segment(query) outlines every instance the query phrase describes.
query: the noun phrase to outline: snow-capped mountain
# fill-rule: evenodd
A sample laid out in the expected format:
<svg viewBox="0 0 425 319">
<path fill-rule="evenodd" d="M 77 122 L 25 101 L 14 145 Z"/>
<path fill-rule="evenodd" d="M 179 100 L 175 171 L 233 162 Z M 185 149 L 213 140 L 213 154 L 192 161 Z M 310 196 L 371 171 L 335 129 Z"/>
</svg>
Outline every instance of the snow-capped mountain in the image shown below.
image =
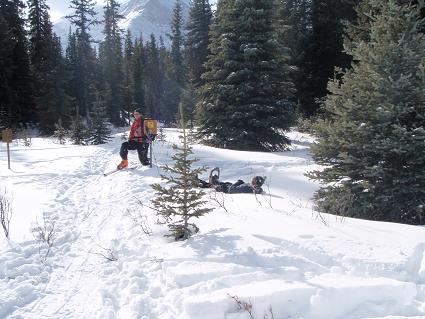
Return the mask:
<svg viewBox="0 0 425 319">
<path fill-rule="evenodd" d="M 129 0 L 122 3 L 119 11 L 125 18 L 120 22 L 120 26 L 125 32 L 128 28 L 134 38 L 142 36 L 143 39 L 147 40 L 153 32 L 158 40 L 161 35 L 166 45 L 168 44 L 169 40 L 166 34 L 170 32 L 170 24 L 175 0 Z M 69 32 L 70 24 L 69 20 L 63 17 L 54 24 L 54 31 L 61 37 L 63 45 L 66 45 Z M 103 25 L 99 24 L 91 28 L 91 34 L 94 40 L 101 41 L 103 37 L 102 31 Z M 189 9 L 189 0 L 181 0 L 183 11 L 183 16 L 186 21 Z M 98 5 L 94 8 L 97 13 L 97 18 L 100 22 L 103 17 L 103 5 Z"/>
</svg>

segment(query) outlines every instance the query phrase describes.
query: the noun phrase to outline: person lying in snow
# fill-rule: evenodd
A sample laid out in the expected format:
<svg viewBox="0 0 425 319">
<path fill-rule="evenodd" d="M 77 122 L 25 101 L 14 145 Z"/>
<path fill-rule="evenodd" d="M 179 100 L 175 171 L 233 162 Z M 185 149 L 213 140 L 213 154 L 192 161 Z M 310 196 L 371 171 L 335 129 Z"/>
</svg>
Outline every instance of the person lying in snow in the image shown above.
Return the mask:
<svg viewBox="0 0 425 319">
<path fill-rule="evenodd" d="M 264 184 L 266 177 L 258 176 L 254 176 L 249 184 L 240 179 L 234 183 L 228 182 L 219 182 L 219 168 L 216 167 L 211 171 L 208 182 L 198 179 L 201 188 L 213 188 L 217 191 L 227 193 L 248 193 L 261 194 L 264 190 L 260 187 Z M 212 173 L 217 172 L 217 175 Z"/>
</svg>

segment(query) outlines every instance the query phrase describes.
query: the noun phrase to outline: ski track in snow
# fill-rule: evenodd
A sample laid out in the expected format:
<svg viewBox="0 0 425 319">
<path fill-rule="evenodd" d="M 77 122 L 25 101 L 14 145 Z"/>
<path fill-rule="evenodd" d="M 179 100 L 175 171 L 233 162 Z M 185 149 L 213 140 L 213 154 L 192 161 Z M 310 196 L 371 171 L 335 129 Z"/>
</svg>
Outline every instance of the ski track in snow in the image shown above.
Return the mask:
<svg viewBox="0 0 425 319">
<path fill-rule="evenodd" d="M 75 155 L 80 163 L 69 166 L 60 165 L 49 170 L 48 159 L 36 154 L 15 175 L 0 169 L 0 175 L 8 178 L 6 184 L 19 188 L 20 184 L 29 183 L 53 194 L 42 206 L 47 221 L 55 221 L 56 239 L 45 264 L 40 262 L 39 245 L 36 240 L 12 242 L 0 252 L 0 318 L 29 319 L 53 318 L 238 319 L 248 318 L 247 313 L 238 309 L 232 296 L 252 302 L 254 318 L 263 318 L 271 306 L 276 319 L 293 318 L 319 319 L 344 318 L 425 318 L 425 233 L 422 227 L 339 219 L 325 214 L 320 218 L 312 209 L 310 198 L 317 186 L 302 175 L 305 171 L 317 168 L 307 156 L 309 141 L 304 134 L 293 133 L 294 144 L 291 152 L 271 154 L 218 150 L 203 146 L 195 146 L 195 153 L 203 165 L 221 168 L 221 180 L 249 179 L 253 175 L 267 175 L 270 194 L 254 196 L 249 194 L 225 195 L 209 193 L 217 199 L 224 198 L 227 211 L 217 208 L 212 214 L 195 221 L 202 231 L 185 242 L 173 242 L 163 237 L 166 227 L 155 224 L 156 216 L 137 201 L 147 204 L 153 193 L 149 185 L 160 180 L 158 166 L 170 162 L 171 152 L 169 143 L 155 142 L 154 167 L 123 171 L 103 178 L 102 173 L 113 168 L 119 161 L 118 151 L 121 142 L 118 136 L 106 146 L 71 148 L 68 160 Z M 176 130 L 168 130 L 167 138 L 176 141 Z M 153 235 L 149 236 L 142 231 L 141 224 L 151 229 Z M 129 156 L 134 163 L 137 157 L 133 151 Z M 25 151 L 16 154 L 24 161 Z M 49 173 L 37 174 L 39 169 L 46 169 Z"/>
</svg>

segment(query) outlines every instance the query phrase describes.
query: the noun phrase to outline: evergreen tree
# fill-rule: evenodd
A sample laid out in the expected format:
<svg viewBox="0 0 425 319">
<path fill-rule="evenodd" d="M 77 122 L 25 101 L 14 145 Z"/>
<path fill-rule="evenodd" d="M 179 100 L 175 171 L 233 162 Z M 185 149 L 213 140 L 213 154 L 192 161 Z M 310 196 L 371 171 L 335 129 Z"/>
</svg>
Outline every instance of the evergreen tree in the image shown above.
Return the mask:
<svg viewBox="0 0 425 319">
<path fill-rule="evenodd" d="M 354 9 L 356 13 L 356 20 L 352 21 L 347 21 L 346 26 L 347 32 L 345 32 L 344 45 L 348 50 L 352 50 L 356 43 L 362 40 L 365 41 L 369 41 L 370 39 L 371 24 L 374 16 L 378 15 L 380 8 L 373 4 L 375 0 L 362 0 Z M 397 0 L 396 2 L 401 5 L 416 4 L 419 2 L 416 0 Z M 424 7 L 421 11 L 422 14 L 417 18 L 421 19 L 424 18 L 425 9 Z"/>
<path fill-rule="evenodd" d="M 146 44 L 146 77 L 145 108 L 145 115 L 154 118 L 159 119 L 161 115 L 162 78 L 161 76 L 160 65 L 159 51 L 156 40 L 154 34 L 151 34 L 150 39 Z"/>
<path fill-rule="evenodd" d="M 94 76 L 96 61 L 94 51 L 91 46 L 92 39 L 90 33 L 90 28 L 94 25 L 99 23 L 95 18 L 96 13 L 94 9 L 95 4 L 94 0 L 71 0 L 70 8 L 74 10 L 74 14 L 67 16 L 67 17 L 76 28 L 75 36 L 76 38 L 76 50 L 77 54 L 75 74 L 74 76 L 78 79 L 79 85 L 75 88 L 76 92 L 75 99 L 78 106 L 78 113 L 84 116 L 88 116 L 91 110 L 91 105 L 93 101 L 93 97 L 92 84 Z"/>
<path fill-rule="evenodd" d="M 57 138 L 60 144 L 65 144 L 67 133 L 66 129 L 63 127 L 62 122 L 60 119 L 59 120 L 55 125 L 54 137 Z"/>
<path fill-rule="evenodd" d="M 12 66 L 12 58 L 11 53 L 13 46 L 13 42 L 7 21 L 3 18 L 3 10 L 0 10 L 0 130 L 8 127 L 12 127 L 12 106 L 11 104 L 13 100 L 12 87 L 10 82 L 12 71 L 11 64 Z"/>
<path fill-rule="evenodd" d="M 52 26 L 48 12 L 49 8 L 45 0 L 27 0 L 29 13 L 28 16 L 29 31 L 30 45 L 30 52 L 31 64 L 36 70 L 36 72 L 44 72 L 47 64 L 49 63 L 49 50 L 52 46 L 53 38 Z"/>
<path fill-rule="evenodd" d="M 351 57 L 343 51 L 343 30 L 345 21 L 352 21 L 357 17 L 353 7 L 362 0 L 312 0 L 312 34 L 309 40 L 310 44 L 306 49 L 306 54 L 303 66 L 303 77 L 301 85 L 300 100 L 300 110 L 302 114 L 309 116 L 317 114 L 320 105 L 319 101 L 325 97 L 327 93 L 327 82 L 334 77 L 335 68 L 348 68 L 351 62 Z"/>
<path fill-rule="evenodd" d="M 84 118 L 77 113 L 79 112 L 75 112 L 75 114 L 72 119 L 71 121 L 70 130 L 70 137 L 73 143 L 77 145 L 81 145 L 86 144 L 86 141 L 88 137 L 88 131 L 83 119 Z"/>
<path fill-rule="evenodd" d="M 212 14 L 210 5 L 208 0 L 194 0 L 191 4 L 187 26 L 187 32 L 185 44 L 185 62 L 187 70 L 187 84 L 181 97 L 181 101 L 184 106 L 185 112 L 190 120 L 190 125 L 192 128 L 195 114 L 195 106 L 198 100 L 198 94 L 197 89 L 204 84 L 201 76 L 205 71 L 204 65 L 207 60 L 207 57 L 209 53 L 208 47 L 209 41 L 209 29 L 212 19 Z"/>
<path fill-rule="evenodd" d="M 72 102 L 72 98 L 67 94 L 66 89 L 67 82 L 69 79 L 69 74 L 66 67 L 66 60 L 63 55 L 62 50 L 62 45 L 59 37 L 54 34 L 53 37 L 53 43 L 50 60 L 52 61 L 53 67 L 48 77 L 47 85 L 53 89 L 50 95 L 51 104 L 54 114 L 53 118 L 59 120 L 63 123 L 68 123 L 67 118 L 71 112 Z"/>
<path fill-rule="evenodd" d="M 184 114 L 187 114 L 188 122 L 188 127 L 193 128 L 195 120 L 194 115 L 195 117 L 194 110 L 195 112 L 196 100 L 196 91 L 191 82 L 190 81 L 187 85 L 186 89 L 184 91 L 181 96 L 181 100 L 180 104 L 182 109 L 183 109 Z M 182 115 L 178 114 L 178 118 L 182 117 L 180 116 Z"/>
<path fill-rule="evenodd" d="M 60 41 L 58 37 L 53 34 L 47 5 L 45 0 L 28 0 L 29 18 L 30 56 L 34 79 L 34 92 L 37 111 L 37 115 L 41 128 L 44 133 L 52 133 L 55 129 L 54 124 L 62 116 L 67 103 L 68 99 L 64 93 L 64 79 L 63 60 Z"/>
<path fill-rule="evenodd" d="M 24 16 L 25 4 L 19 0 L 0 0 L 0 12 L 2 23 L 5 28 L 2 32 L 5 33 L 5 38 L 0 41 L 4 42 L 5 46 L 2 50 L 4 55 L 4 61 L 9 65 L 4 65 L 5 69 L 3 76 L 5 81 L 2 85 L 6 87 L 5 93 L 1 93 L 5 99 L 0 102 L 8 115 L 10 124 L 17 128 L 20 124 L 24 125 L 35 122 L 35 107 L 33 99 L 33 90 L 28 52 L 28 42 L 26 36 Z M 3 51 L 7 48 L 8 52 Z"/>
<path fill-rule="evenodd" d="M 124 43 L 123 68 L 123 108 L 128 116 L 133 110 L 131 110 L 131 106 L 134 102 L 135 82 L 133 76 L 135 51 L 133 45 L 131 34 L 129 30 L 127 30 Z M 127 121 L 130 122 L 130 118 L 127 118 Z M 144 105 L 144 99 L 143 102 Z"/>
<path fill-rule="evenodd" d="M 198 181 L 197 176 L 206 170 L 204 167 L 192 169 L 192 165 L 199 160 L 192 158 L 193 150 L 187 140 L 187 133 L 185 127 L 184 120 L 182 120 L 182 136 L 180 134 L 181 146 L 174 144 L 173 147 L 175 153 L 172 157 L 174 164 L 173 166 L 166 165 L 162 168 L 167 172 L 171 173 L 171 176 L 161 175 L 161 178 L 167 182 L 170 186 L 168 188 L 157 184 L 151 186 L 156 192 L 156 196 L 152 202 L 159 215 L 163 216 L 167 220 L 171 235 L 177 240 L 189 238 L 191 234 L 198 231 L 197 226 L 189 221 L 192 219 L 201 217 L 213 210 L 204 206 L 207 203 L 202 198 L 205 194 L 205 192 L 197 188 Z"/>
<path fill-rule="evenodd" d="M 110 98 L 106 102 L 106 106 L 107 112 L 112 124 L 117 125 L 122 124 L 120 110 L 122 103 L 122 85 L 123 75 L 122 70 L 123 66 L 122 47 L 122 40 L 121 31 L 118 25 L 123 16 L 118 13 L 119 5 L 117 1 L 113 0 L 107 0 L 104 9 L 104 28 L 103 32 L 104 36 L 104 40 L 101 45 L 102 61 L 104 80 L 110 92 Z"/>
<path fill-rule="evenodd" d="M 158 51 L 159 61 L 158 74 L 159 84 L 158 89 L 160 94 L 159 99 L 159 103 L 158 108 L 161 119 L 166 122 L 171 123 L 176 123 L 176 115 L 173 111 L 173 107 L 169 105 L 173 105 L 177 102 L 173 98 L 175 90 L 169 89 L 174 87 L 172 78 L 171 77 L 172 69 L 170 56 L 170 52 L 165 45 L 163 38 L 160 35 L 159 42 L 159 46 Z"/>
<path fill-rule="evenodd" d="M 204 64 L 206 61 L 209 53 L 208 49 L 209 39 L 209 29 L 212 19 L 212 14 L 210 5 L 208 0 L 196 0 L 192 1 L 189 13 L 189 19 L 187 25 L 187 33 L 185 45 L 185 50 L 188 72 L 189 81 L 195 89 L 196 88 L 203 84 L 201 76 L 205 71 Z"/>
<path fill-rule="evenodd" d="M 328 88 L 330 92 L 324 104 L 325 109 L 332 117 L 317 126 L 318 144 L 312 148 L 313 158 L 320 164 L 325 165 L 325 170 L 312 172 L 309 176 L 323 182 L 324 186 L 316 193 L 315 198 L 319 209 L 324 212 L 361 218 L 417 224 L 425 224 L 424 206 L 425 200 L 425 176 L 422 171 L 425 166 L 425 65 L 425 36 L 420 31 L 421 25 L 418 21 L 419 9 L 411 6 L 397 4 L 395 0 L 383 1 L 370 1 L 374 12 L 380 12 L 372 17 L 370 34 L 366 39 L 352 44 L 348 51 L 353 57 L 352 69 L 343 74 L 342 83 L 338 80 L 332 81 Z"/>
<path fill-rule="evenodd" d="M 281 130 L 288 130 L 294 119 L 294 86 L 289 76 L 289 67 L 287 57 L 283 56 L 282 51 L 276 39 L 276 34 L 272 24 L 273 10 L 273 0 L 251 0 L 229 1 L 225 0 L 218 3 L 217 18 L 212 27 L 211 54 L 206 65 L 208 70 L 203 76 L 205 83 L 201 90 L 201 100 L 199 105 L 200 135 L 206 142 L 216 146 L 244 150 L 266 150 L 271 151 L 285 148 L 290 142 Z"/>
<path fill-rule="evenodd" d="M 96 93 L 96 100 L 93 109 L 93 113 L 90 120 L 90 132 L 89 143 L 96 145 L 103 144 L 107 142 L 111 139 L 111 132 L 108 121 L 107 111 L 104 100 L 100 93 Z"/>
<path fill-rule="evenodd" d="M 79 110 L 77 102 L 77 97 L 79 89 L 80 81 L 79 83 L 78 60 L 78 52 L 77 39 L 76 34 L 72 32 L 70 27 L 68 38 L 68 45 L 66 49 L 65 56 L 65 63 L 64 67 L 66 75 L 65 84 L 65 92 L 70 98 L 70 107 L 69 112 L 67 112 L 68 117 L 64 119 L 63 123 L 65 127 L 69 127 L 75 116 L 75 112 L 79 114 Z"/>
<path fill-rule="evenodd" d="M 182 51 L 184 40 L 182 31 L 183 23 L 182 9 L 182 5 L 180 0 L 176 0 L 175 6 L 173 10 L 172 20 L 171 25 L 171 34 L 169 35 L 171 42 L 171 46 L 170 57 L 172 65 L 172 72 L 171 72 L 173 80 L 175 80 L 177 85 L 182 86 L 184 81 L 184 75 L 183 56 Z"/>
<path fill-rule="evenodd" d="M 168 95 L 167 102 L 167 113 L 174 117 L 176 116 L 181 97 L 185 84 L 185 70 L 183 62 L 183 51 L 184 37 L 182 31 L 183 26 L 182 5 L 180 0 L 176 0 L 175 7 L 174 6 L 171 27 L 171 34 L 169 35 L 171 42 L 170 59 L 169 78 L 170 80 L 167 87 Z"/>
<path fill-rule="evenodd" d="M 298 111 L 305 114 L 305 97 L 311 95 L 306 84 L 306 80 L 308 65 L 307 53 L 310 46 L 312 35 L 312 0 L 277 0 L 276 16 L 276 25 L 279 41 L 282 47 L 284 47 L 289 51 L 290 63 L 293 67 L 291 74 L 293 80 L 297 91 L 296 95 L 298 103 Z"/>
<path fill-rule="evenodd" d="M 152 113 L 152 109 L 153 105 L 146 106 L 145 101 L 145 49 L 141 38 L 138 42 L 137 38 L 134 45 L 134 52 L 132 64 L 133 66 L 133 71 L 134 95 L 133 100 L 136 105 L 143 110 L 146 116 L 150 116 Z"/>
</svg>

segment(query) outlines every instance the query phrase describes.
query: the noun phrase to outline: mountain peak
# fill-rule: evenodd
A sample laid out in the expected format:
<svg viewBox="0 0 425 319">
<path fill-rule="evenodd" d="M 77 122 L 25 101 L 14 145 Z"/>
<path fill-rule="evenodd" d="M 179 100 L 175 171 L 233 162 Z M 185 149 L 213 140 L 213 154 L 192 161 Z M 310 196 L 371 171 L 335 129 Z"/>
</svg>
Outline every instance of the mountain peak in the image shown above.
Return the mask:
<svg viewBox="0 0 425 319">
<path fill-rule="evenodd" d="M 159 39 L 160 35 L 164 40 L 165 44 L 169 45 L 169 40 L 166 34 L 170 33 L 170 26 L 173 9 L 175 4 L 175 0 L 128 0 L 120 5 L 119 13 L 125 17 L 120 23 L 120 27 L 124 30 L 129 30 L 134 38 L 141 38 L 148 39 L 152 33 Z M 68 35 L 70 24 L 69 20 L 63 17 L 54 24 L 54 30 L 61 38 L 63 44 L 66 45 L 68 39 Z M 92 27 L 90 32 L 94 40 L 99 41 L 103 39 L 102 29 L 104 25 L 100 24 Z M 189 11 L 189 4 L 190 0 L 181 0 L 183 11 L 183 17 L 186 21 Z M 101 20 L 103 16 L 103 6 L 98 5 L 94 8 L 97 13 L 97 19 Z"/>
</svg>

